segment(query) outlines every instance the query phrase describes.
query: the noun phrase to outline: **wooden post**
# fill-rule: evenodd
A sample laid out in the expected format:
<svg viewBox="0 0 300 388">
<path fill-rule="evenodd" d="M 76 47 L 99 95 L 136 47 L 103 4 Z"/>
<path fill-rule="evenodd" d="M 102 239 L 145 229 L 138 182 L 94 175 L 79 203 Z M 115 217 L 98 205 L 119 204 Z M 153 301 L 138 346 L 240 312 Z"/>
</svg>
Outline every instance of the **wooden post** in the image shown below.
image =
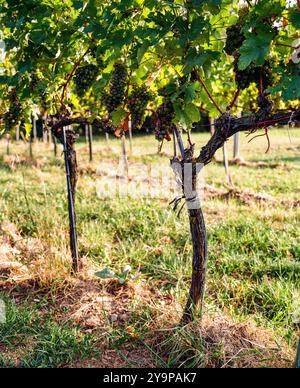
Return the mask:
<svg viewBox="0 0 300 388">
<path fill-rule="evenodd" d="M 89 151 L 89 161 L 92 162 L 93 158 L 93 151 L 92 146 L 93 138 L 92 129 L 92 125 L 88 125 L 88 135 Z"/>
<path fill-rule="evenodd" d="M 240 155 L 240 134 L 238 131 L 235 135 L 234 133 L 234 141 L 233 158 L 234 160 L 238 159 Z"/>
<path fill-rule="evenodd" d="M 7 150 L 7 155 L 10 155 L 10 134 L 7 134 L 6 137 L 7 143 L 6 152 Z"/>
<path fill-rule="evenodd" d="M 88 126 L 86 123 L 85 128 L 85 141 L 87 145 L 89 141 L 89 136 L 88 132 L 89 134 Z"/>
<path fill-rule="evenodd" d="M 18 144 L 20 140 L 20 124 L 18 124 L 16 128 L 16 143 Z"/>
<path fill-rule="evenodd" d="M 33 157 L 33 135 L 31 130 L 31 133 L 29 135 L 29 155 L 32 160 Z"/>
<path fill-rule="evenodd" d="M 33 132 L 32 130 L 33 134 L 33 142 L 36 142 L 37 138 L 37 129 L 36 124 L 36 120 L 32 115 L 32 120 Z"/>
<path fill-rule="evenodd" d="M 67 182 L 68 202 L 69 219 L 70 227 L 70 244 L 72 256 L 72 268 L 74 272 L 77 272 L 79 268 L 79 257 L 77 239 L 76 219 L 75 212 L 75 193 L 77 177 L 76 157 L 76 153 L 73 147 L 73 140 L 69 141 L 65 128 L 63 128 L 63 142 L 64 156 L 66 175 Z"/>
<path fill-rule="evenodd" d="M 297 352 L 295 364 L 295 368 L 300 369 L 300 337 L 299 339 Z"/>
<path fill-rule="evenodd" d="M 54 151 L 54 156 L 57 157 L 57 140 L 55 136 L 53 136 L 53 141 L 54 149 L 53 147 Z"/>
<path fill-rule="evenodd" d="M 175 131 L 173 131 L 173 151 L 174 157 L 177 157 L 178 156 L 177 149 L 177 141 Z"/>
<path fill-rule="evenodd" d="M 132 138 L 133 140 L 132 133 L 132 123 L 130 119 L 128 128 L 129 134 L 129 139 L 130 151 L 130 155 L 134 154 L 133 153 L 133 142 Z"/>
<path fill-rule="evenodd" d="M 45 132 L 44 129 L 44 125 L 43 118 L 41 122 L 43 123 L 41 124 L 42 126 L 43 142 L 44 143 L 48 143 L 48 133 L 47 129 Z"/>
<path fill-rule="evenodd" d="M 109 133 L 105 132 L 106 142 L 108 148 L 109 146 Z"/>
<path fill-rule="evenodd" d="M 229 163 L 228 159 L 227 146 L 226 141 L 223 146 L 223 158 L 226 175 L 226 180 L 228 185 L 233 186 L 231 177 L 229 169 Z"/>
<path fill-rule="evenodd" d="M 127 176 L 128 174 L 128 163 L 126 150 L 125 135 L 123 132 L 121 136 L 122 153 L 123 160 L 123 164 L 126 174 Z"/>
</svg>

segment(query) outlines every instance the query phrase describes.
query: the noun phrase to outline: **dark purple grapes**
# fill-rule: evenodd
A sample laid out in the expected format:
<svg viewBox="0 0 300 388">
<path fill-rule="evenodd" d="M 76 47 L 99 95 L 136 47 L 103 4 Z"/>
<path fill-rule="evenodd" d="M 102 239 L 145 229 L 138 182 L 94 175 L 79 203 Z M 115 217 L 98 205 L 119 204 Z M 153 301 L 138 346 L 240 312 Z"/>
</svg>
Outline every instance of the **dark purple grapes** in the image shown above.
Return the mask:
<svg viewBox="0 0 300 388">
<path fill-rule="evenodd" d="M 224 49 L 225 52 L 229 55 L 233 55 L 242 45 L 245 39 L 244 35 L 241 31 L 242 26 L 238 23 L 231 26 L 226 30 L 227 37 L 226 42 Z"/>
<path fill-rule="evenodd" d="M 114 70 L 112 76 L 112 80 L 111 78 L 109 93 L 103 96 L 103 101 L 109 113 L 113 112 L 115 110 L 124 102 L 127 83 L 127 69 L 125 65 L 121 62 L 117 62 L 114 66 Z"/>
<path fill-rule="evenodd" d="M 22 106 L 16 94 L 16 93 L 15 89 L 10 93 L 9 97 L 9 101 L 10 105 L 9 104 L 9 109 L 4 115 L 4 121 L 6 130 L 8 131 L 12 129 L 22 120 L 23 116 L 23 111 Z"/>
<path fill-rule="evenodd" d="M 271 60 L 266 60 L 262 66 L 257 66 L 253 63 L 249 65 L 246 69 L 242 70 L 238 69 L 238 55 L 235 60 L 234 66 L 235 78 L 237 85 L 239 89 L 243 90 L 249 87 L 251 83 L 255 83 L 258 87 L 262 86 L 263 90 L 265 90 L 274 84 L 275 78 L 273 72 L 273 66 Z"/>
<path fill-rule="evenodd" d="M 152 98 L 152 94 L 145 85 L 140 87 L 135 86 L 132 91 L 129 98 L 128 105 L 129 110 L 131 114 L 132 125 L 132 129 L 135 129 L 139 127 L 143 121 L 145 111 L 149 102 Z"/>
<path fill-rule="evenodd" d="M 96 65 L 90 64 L 77 68 L 75 75 L 74 80 L 77 96 L 83 97 L 95 81 L 99 73 L 99 69 Z"/>
<path fill-rule="evenodd" d="M 172 123 L 175 117 L 175 113 L 172 102 L 169 100 L 165 100 L 163 104 L 158 107 L 156 114 L 157 114 L 156 123 L 156 129 L 155 136 L 157 140 L 161 141 L 165 139 L 170 140 L 170 130 L 172 126 Z"/>
</svg>

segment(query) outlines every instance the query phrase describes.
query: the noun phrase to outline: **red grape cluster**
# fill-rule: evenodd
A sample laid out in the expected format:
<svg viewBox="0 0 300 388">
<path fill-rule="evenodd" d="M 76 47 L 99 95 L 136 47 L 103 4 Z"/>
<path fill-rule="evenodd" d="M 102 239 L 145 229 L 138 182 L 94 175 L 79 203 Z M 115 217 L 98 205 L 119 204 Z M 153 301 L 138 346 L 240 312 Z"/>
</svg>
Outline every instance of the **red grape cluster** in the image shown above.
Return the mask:
<svg viewBox="0 0 300 388">
<path fill-rule="evenodd" d="M 255 83 L 259 89 L 261 86 L 264 91 L 270 86 L 274 85 L 275 78 L 273 72 L 273 68 L 271 60 L 266 60 L 262 66 L 257 66 L 252 63 L 245 69 L 241 71 L 238 67 L 238 55 L 235 60 L 234 66 L 235 78 L 238 88 L 242 90 L 249 87 L 251 83 Z"/>
<path fill-rule="evenodd" d="M 229 55 L 233 55 L 242 45 L 245 39 L 244 35 L 241 31 L 242 26 L 238 23 L 227 28 L 226 35 L 227 33 L 226 45 L 225 43 L 224 51 Z"/>
<path fill-rule="evenodd" d="M 113 112 L 116 109 L 121 105 L 124 100 L 127 83 L 127 68 L 122 62 L 118 62 L 114 65 L 114 69 L 111 80 L 109 94 L 105 95 L 103 98 L 104 103 L 109 113 Z"/>
<path fill-rule="evenodd" d="M 16 94 L 16 90 L 12 91 L 9 97 L 10 107 L 9 105 L 9 110 L 5 113 L 4 118 L 4 119 L 6 130 L 10 130 L 14 128 L 22 119 L 23 115 L 23 111 L 22 106 Z"/>
<path fill-rule="evenodd" d="M 99 73 L 99 70 L 97 66 L 92 64 L 88 64 L 77 69 L 75 74 L 74 81 L 76 89 L 76 92 L 78 96 L 83 97 L 85 94 L 95 81 Z"/>
<path fill-rule="evenodd" d="M 172 124 L 173 121 L 175 117 L 175 113 L 172 102 L 169 100 L 165 100 L 162 105 L 159 106 L 156 113 L 157 114 L 156 129 L 155 136 L 157 140 L 161 141 L 165 139 L 170 141 L 170 131 Z"/>
<path fill-rule="evenodd" d="M 152 97 L 152 94 L 145 85 L 140 87 L 135 86 L 132 91 L 129 98 L 128 105 L 129 110 L 131 114 L 132 124 L 132 128 L 135 129 L 143 122 L 144 115 L 148 104 Z"/>
</svg>

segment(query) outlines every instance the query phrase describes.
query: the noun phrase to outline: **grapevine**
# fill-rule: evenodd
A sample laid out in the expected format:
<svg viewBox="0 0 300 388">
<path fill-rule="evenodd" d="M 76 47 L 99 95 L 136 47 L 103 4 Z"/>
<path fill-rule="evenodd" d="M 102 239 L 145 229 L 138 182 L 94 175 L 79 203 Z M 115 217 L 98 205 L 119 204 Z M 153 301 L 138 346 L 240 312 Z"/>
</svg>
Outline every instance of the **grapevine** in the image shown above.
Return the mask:
<svg viewBox="0 0 300 388">
<path fill-rule="evenodd" d="M 94 47 L 93 49 L 92 47 L 91 54 L 92 58 L 95 60 L 99 69 L 99 70 L 103 70 L 105 66 L 105 62 L 103 58 L 103 52 L 96 47 Z"/>
<path fill-rule="evenodd" d="M 270 146 L 268 128 L 274 125 L 293 125 L 300 121 L 299 58 L 292 55 L 296 48 L 294 41 L 300 38 L 299 1 L 284 2 L 283 0 L 230 2 L 217 0 L 201 1 L 105 1 L 6 1 L 1 2 L 0 10 L 1 32 L 0 52 L 2 63 L 0 74 L 1 111 L 7 131 L 23 120 L 26 131 L 31 130 L 30 113 L 39 110 L 55 138 L 64 143 L 66 174 L 71 182 L 71 193 L 74 198 L 77 178 L 77 167 L 75 143 L 77 126 L 91 125 L 107 133 L 121 134 L 124 145 L 126 131 L 130 129 L 129 122 L 131 117 L 133 128 L 154 132 L 158 141 L 169 140 L 174 132 L 174 152 L 182 167 L 187 163 L 196 161 L 204 165 L 210 162 L 230 137 L 242 131 L 254 134 L 262 128 Z M 206 270 L 206 234 L 202 210 L 188 208 L 193 244 L 193 279 L 185 316 L 190 319 L 198 302 L 202 303 Z M 196 155 L 189 134 L 191 129 L 199 125 L 200 110 L 207 112 L 213 120 L 213 134 Z M 74 200 L 69 200 L 69 214 L 74 213 Z M 70 225 L 71 239 L 76 225 Z M 182 133 L 188 133 L 187 139 L 182 139 Z M 245 113 L 248 103 L 251 113 Z M 151 92 L 143 85 L 151 85 Z M 281 104 L 274 104 L 277 98 Z M 210 120 L 204 127 L 209 128 Z"/>
<path fill-rule="evenodd" d="M 241 25 L 238 23 L 229 27 L 226 32 L 227 36 L 226 43 L 224 50 L 228 55 L 232 55 L 240 48 L 243 43 L 245 39 L 245 38 L 241 31 Z"/>
<path fill-rule="evenodd" d="M 125 93 L 127 84 L 127 69 L 125 65 L 121 62 L 117 62 L 114 66 L 114 70 L 112 76 L 112 80 L 111 78 L 109 93 L 103 97 L 103 100 L 108 112 L 111 113 L 120 106 L 123 102 L 125 97 Z"/>
<path fill-rule="evenodd" d="M 249 67 L 244 70 L 240 70 L 238 66 L 238 62 L 239 56 L 237 55 L 235 59 L 234 66 L 235 78 L 238 88 L 242 90 L 248 88 L 251 83 L 255 83 L 259 89 L 261 85 L 263 90 L 266 90 L 268 87 L 273 86 L 275 79 L 272 70 L 274 66 L 270 60 L 265 61 L 265 63 L 261 66 L 256 66 L 252 63 Z"/>
<path fill-rule="evenodd" d="M 97 66 L 92 64 L 88 64 L 77 69 L 75 74 L 74 81 L 77 95 L 81 97 L 85 96 L 84 95 L 92 85 L 98 76 L 99 70 Z"/>
<path fill-rule="evenodd" d="M 167 140 L 171 140 L 170 134 L 170 130 L 172 126 L 172 123 L 175 117 L 175 113 L 172 102 L 169 100 L 165 100 L 159 107 L 156 112 L 157 116 L 156 123 L 156 129 L 155 136 L 157 140 L 161 141 L 165 139 Z"/>
<path fill-rule="evenodd" d="M 143 118 L 145 113 L 145 111 L 149 102 L 152 98 L 152 94 L 148 89 L 147 87 L 143 86 L 139 87 L 135 86 L 132 91 L 129 97 L 128 106 L 131 115 L 132 123 L 132 128 L 135 129 L 143 122 Z"/>
<path fill-rule="evenodd" d="M 23 111 L 22 106 L 18 97 L 15 90 L 13 90 L 10 94 L 8 98 L 9 98 L 9 110 L 5 113 L 4 118 L 5 126 L 8 131 L 14 128 L 22 119 L 23 115 Z"/>
</svg>

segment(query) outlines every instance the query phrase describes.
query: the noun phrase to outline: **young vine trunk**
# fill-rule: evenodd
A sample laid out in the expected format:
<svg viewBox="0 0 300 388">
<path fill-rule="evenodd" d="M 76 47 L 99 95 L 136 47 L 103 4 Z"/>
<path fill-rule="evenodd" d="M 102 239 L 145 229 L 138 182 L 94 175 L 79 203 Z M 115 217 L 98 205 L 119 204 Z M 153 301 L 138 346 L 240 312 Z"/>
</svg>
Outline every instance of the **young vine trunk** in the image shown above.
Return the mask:
<svg viewBox="0 0 300 388">
<path fill-rule="evenodd" d="M 193 147 L 190 149 L 184 149 L 182 138 L 180 133 L 176 126 L 174 126 L 174 156 L 176 159 L 177 148 L 175 139 L 177 140 L 179 149 L 182 159 L 181 163 L 182 173 L 182 185 L 184 197 L 186 196 L 185 189 L 185 184 L 189 184 L 189 182 L 185 182 L 184 171 L 184 167 L 185 163 L 192 163 L 192 187 L 194 196 L 193 201 L 199 205 L 192 209 L 190 201 L 187 197 L 186 202 L 188 209 L 189 222 L 193 247 L 192 272 L 191 284 L 187 302 L 184 311 L 182 319 L 182 323 L 187 323 L 191 321 L 197 310 L 198 307 L 202 316 L 202 313 L 206 279 L 207 261 L 207 243 L 206 226 L 197 191 L 197 164 L 193 160 Z"/>
<path fill-rule="evenodd" d="M 188 213 L 189 217 L 190 228 L 193 248 L 192 276 L 189 296 L 185 308 L 182 322 L 187 323 L 191 321 L 198 306 L 202 315 L 203 300 L 204 296 L 206 279 L 207 259 L 207 241 L 205 221 L 201 208 L 197 209 L 190 209 Z"/>
</svg>

